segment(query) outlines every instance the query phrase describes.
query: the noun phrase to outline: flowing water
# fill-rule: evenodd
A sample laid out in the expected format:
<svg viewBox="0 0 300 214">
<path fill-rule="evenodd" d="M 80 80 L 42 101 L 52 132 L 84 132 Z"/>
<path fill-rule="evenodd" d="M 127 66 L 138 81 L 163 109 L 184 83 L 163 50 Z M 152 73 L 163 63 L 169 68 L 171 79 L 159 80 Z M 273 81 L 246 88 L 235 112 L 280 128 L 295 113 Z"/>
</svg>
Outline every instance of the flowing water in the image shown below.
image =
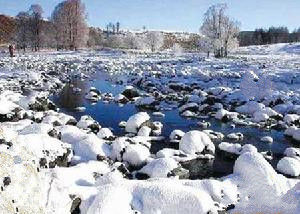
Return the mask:
<svg viewBox="0 0 300 214">
<path fill-rule="evenodd" d="M 121 136 L 125 134 L 124 129 L 120 128 L 118 124 L 122 121 L 127 121 L 129 117 L 138 112 L 140 110 L 133 104 L 120 105 L 113 102 L 107 103 L 100 100 L 96 103 L 92 103 L 85 99 L 85 95 L 89 90 L 90 87 L 94 87 L 103 93 L 107 92 L 116 95 L 123 91 L 124 86 L 120 85 L 115 85 L 110 82 L 105 74 L 101 73 L 97 73 L 91 78 L 86 80 L 74 79 L 71 83 L 66 85 L 60 93 L 52 96 L 51 98 L 60 109 L 63 112 L 73 116 L 78 120 L 84 115 L 89 115 L 97 121 L 99 122 L 102 127 L 112 128 L 113 133 L 117 136 Z M 242 141 L 236 142 L 242 144 L 252 144 L 260 151 L 270 151 L 275 154 L 274 158 L 270 163 L 275 166 L 285 149 L 293 145 L 284 137 L 283 133 L 275 130 L 267 130 L 246 126 L 237 126 L 233 129 L 229 123 L 223 123 L 213 118 L 205 120 L 211 123 L 210 129 L 224 134 L 225 136 L 230 133 L 239 132 L 243 133 L 244 137 Z M 152 115 L 152 112 L 148 111 L 153 121 L 160 121 L 163 125 L 162 135 L 167 138 L 174 129 L 179 129 L 185 132 L 192 130 L 202 130 L 197 124 L 200 119 L 190 119 L 179 116 L 178 108 L 168 111 L 163 111 L 166 117 L 159 117 Z M 223 157 L 217 153 L 214 162 L 208 164 L 213 164 L 213 172 L 212 176 L 217 177 L 223 176 L 232 173 L 234 161 Z M 155 154 L 158 151 L 163 148 L 177 148 L 179 147 L 166 141 L 164 142 L 156 142 L 152 144 L 151 152 Z M 272 136 L 274 142 L 270 144 L 259 141 L 262 136 Z M 81 112 L 76 110 L 77 107 L 85 107 L 85 111 Z M 74 88 L 80 88 L 81 92 L 74 92 Z M 228 140 L 224 140 L 228 142 L 235 142 Z"/>
</svg>

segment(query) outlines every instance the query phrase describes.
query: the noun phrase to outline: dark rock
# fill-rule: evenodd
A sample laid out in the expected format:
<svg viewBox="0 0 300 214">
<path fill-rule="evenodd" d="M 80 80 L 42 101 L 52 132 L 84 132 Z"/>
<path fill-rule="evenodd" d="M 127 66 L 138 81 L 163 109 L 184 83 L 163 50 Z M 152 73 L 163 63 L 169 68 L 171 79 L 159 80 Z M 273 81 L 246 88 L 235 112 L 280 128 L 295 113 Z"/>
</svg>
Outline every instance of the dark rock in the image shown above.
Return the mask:
<svg viewBox="0 0 300 214">
<path fill-rule="evenodd" d="M 40 167 L 45 167 L 46 169 L 47 163 L 47 159 L 45 158 L 41 158 L 39 162 Z"/>
<path fill-rule="evenodd" d="M 61 133 L 59 133 L 56 129 L 52 129 L 52 130 L 48 132 L 48 135 L 55 138 L 60 139 L 61 139 Z"/>
<path fill-rule="evenodd" d="M 189 170 L 185 169 L 181 167 L 178 167 L 174 169 L 169 173 L 168 173 L 167 177 L 176 176 L 178 176 L 180 180 L 181 179 L 189 179 L 190 175 Z"/>
<path fill-rule="evenodd" d="M 4 139 L 0 139 L 0 144 L 3 144 L 8 146 L 9 148 L 13 145 L 12 142 L 8 142 Z"/>
<path fill-rule="evenodd" d="M 4 177 L 3 181 L 3 185 L 6 186 L 8 186 L 11 182 L 11 178 L 9 177 Z"/>
<path fill-rule="evenodd" d="M 199 158 L 195 159 L 183 162 L 180 163 L 183 168 L 188 170 L 190 175 L 189 174 L 189 179 L 193 179 L 206 178 L 212 177 L 213 173 L 213 160 L 211 159 L 204 159 Z"/>
<path fill-rule="evenodd" d="M 65 124 L 68 125 L 76 126 L 77 122 L 78 121 L 74 118 L 71 119 Z"/>
<path fill-rule="evenodd" d="M 53 124 L 53 126 L 61 126 L 62 124 L 58 121 L 54 121 Z"/>
<path fill-rule="evenodd" d="M 73 214 L 79 214 L 81 213 L 80 209 L 80 205 L 82 201 L 81 200 L 80 198 L 73 195 L 70 195 L 70 198 L 73 200 L 72 203 L 70 210 L 70 213 Z"/>
<path fill-rule="evenodd" d="M 231 204 L 227 206 L 225 210 L 227 211 L 231 210 L 235 208 L 235 205 L 233 204 Z"/>
<path fill-rule="evenodd" d="M 98 133 L 100 129 L 100 128 L 99 124 L 95 123 L 93 125 L 92 123 L 89 127 L 88 125 L 89 130 L 90 128 L 93 133 Z"/>
<path fill-rule="evenodd" d="M 49 100 L 46 98 L 42 97 L 38 97 L 34 103 L 30 104 L 29 105 L 29 109 L 35 111 L 45 111 L 52 110 L 56 111 L 57 109 L 57 108 L 54 103 Z"/>
<path fill-rule="evenodd" d="M 226 123 L 231 121 L 231 118 L 228 116 L 226 115 L 220 120 L 224 123 Z"/>
<path fill-rule="evenodd" d="M 110 159 L 109 158 L 105 156 L 97 155 L 97 160 L 100 161 L 109 161 Z"/>
<path fill-rule="evenodd" d="M 57 157 L 54 161 L 50 162 L 49 163 L 49 168 L 54 168 L 55 166 L 64 167 L 68 167 L 69 165 L 68 158 L 72 151 L 71 149 L 67 149 L 67 152 L 65 153 L 61 156 L 57 156 Z"/>
<path fill-rule="evenodd" d="M 222 159 L 233 161 L 231 160 L 236 160 L 239 156 L 238 154 L 232 153 L 222 150 L 221 151 L 218 147 L 216 150 L 218 156 L 219 154 L 220 158 L 224 158 Z"/>
<path fill-rule="evenodd" d="M 221 100 L 212 95 L 210 95 L 206 97 L 208 98 L 203 102 L 209 105 L 214 105 L 216 103 L 221 103 Z"/>
<path fill-rule="evenodd" d="M 139 180 L 145 180 L 150 178 L 148 174 L 147 176 L 147 174 L 138 172 L 139 173 L 136 173 L 135 177 Z"/>
<path fill-rule="evenodd" d="M 130 89 L 126 89 L 122 92 L 122 96 L 123 94 L 127 99 L 131 100 L 136 97 L 139 97 L 140 95 L 138 91 L 134 88 L 128 88 Z"/>
<path fill-rule="evenodd" d="M 101 92 L 95 88 L 91 88 L 90 91 L 91 92 L 95 92 L 99 97 L 101 94 Z"/>
<path fill-rule="evenodd" d="M 132 176 L 130 172 L 126 167 L 124 164 L 121 164 L 117 169 L 124 175 L 125 175 L 126 178 L 131 179 L 132 179 Z"/>
</svg>

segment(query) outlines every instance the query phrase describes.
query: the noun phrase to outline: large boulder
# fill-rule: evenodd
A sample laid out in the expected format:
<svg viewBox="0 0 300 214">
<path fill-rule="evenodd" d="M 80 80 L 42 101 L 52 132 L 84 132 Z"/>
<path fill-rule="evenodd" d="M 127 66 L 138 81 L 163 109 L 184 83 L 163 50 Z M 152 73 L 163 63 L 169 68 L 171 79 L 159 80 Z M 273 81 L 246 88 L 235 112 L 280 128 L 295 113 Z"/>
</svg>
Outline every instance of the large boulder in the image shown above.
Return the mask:
<svg viewBox="0 0 300 214">
<path fill-rule="evenodd" d="M 142 124 L 147 121 L 150 120 L 150 116 L 145 112 L 140 112 L 130 117 L 127 122 L 125 128 L 126 132 L 133 133 L 137 133 Z"/>
<path fill-rule="evenodd" d="M 185 152 L 185 153 L 194 155 L 195 154 L 200 154 L 204 152 L 209 152 L 214 153 L 215 151 L 215 147 L 208 135 L 206 133 L 199 131 L 195 130 L 193 131 L 187 132 L 182 138 L 179 144 L 179 149 Z"/>
</svg>

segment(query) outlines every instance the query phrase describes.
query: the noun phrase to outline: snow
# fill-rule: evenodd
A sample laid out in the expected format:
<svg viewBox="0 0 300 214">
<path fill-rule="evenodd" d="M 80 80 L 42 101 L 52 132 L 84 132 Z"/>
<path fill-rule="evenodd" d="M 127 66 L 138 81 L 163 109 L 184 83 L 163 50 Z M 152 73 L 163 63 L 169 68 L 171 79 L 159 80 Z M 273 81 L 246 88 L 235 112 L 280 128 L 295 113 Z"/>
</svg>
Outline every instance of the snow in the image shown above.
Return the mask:
<svg viewBox="0 0 300 214">
<path fill-rule="evenodd" d="M 46 158 L 47 162 L 47 163 L 55 161 L 56 158 L 65 154 L 68 154 L 68 152 L 71 148 L 71 146 L 47 135 L 43 134 L 27 134 L 25 135 L 19 135 L 16 140 L 16 145 L 26 148 L 26 150 L 31 152 L 38 160 L 42 158 Z M 69 161 L 73 155 L 69 153 L 68 157 Z M 48 151 L 49 155 L 47 153 Z"/>
<path fill-rule="evenodd" d="M 273 138 L 269 136 L 265 136 L 261 138 L 261 141 L 264 142 L 269 143 L 273 143 Z"/>
<path fill-rule="evenodd" d="M 0 100 L 0 114 L 2 115 L 6 115 L 11 113 L 14 109 L 18 107 L 17 105 L 10 101 L 6 99 L 1 97 Z"/>
<path fill-rule="evenodd" d="M 79 162 L 85 162 L 91 160 L 97 160 L 97 155 L 103 156 L 105 157 L 110 155 L 111 150 L 110 145 L 106 144 L 103 140 L 99 138 L 94 134 L 88 134 L 78 128 L 74 126 L 71 126 L 67 125 L 60 128 L 61 135 L 61 140 L 66 143 L 72 145 L 72 149 L 73 149 L 75 154 L 74 155 L 79 157 L 80 158 Z"/>
<path fill-rule="evenodd" d="M 300 120 L 300 115 L 294 114 L 286 114 L 284 118 L 284 122 L 285 122 L 289 125 L 293 123 L 298 120 Z"/>
<path fill-rule="evenodd" d="M 300 158 L 283 157 L 278 163 L 277 166 L 277 170 L 282 173 L 292 176 L 299 176 L 300 174 Z"/>
<path fill-rule="evenodd" d="M 264 104 L 253 101 L 249 101 L 251 102 L 248 102 L 244 105 L 236 108 L 236 111 L 240 113 L 249 114 L 253 115 L 256 112 L 258 112 L 264 109 L 265 109 L 265 105 Z"/>
<path fill-rule="evenodd" d="M 250 144 L 246 144 L 242 146 L 241 144 L 235 143 L 221 142 L 218 146 L 219 149 L 226 152 L 238 155 L 243 154 L 247 152 L 257 152 L 257 148 Z"/>
<path fill-rule="evenodd" d="M 35 123 L 31 124 L 27 126 L 26 126 L 19 131 L 19 134 L 23 135 L 30 134 L 40 134 L 38 133 L 44 134 L 48 134 L 53 128 L 53 126 L 49 124 L 45 123 L 39 123 L 41 124 Z"/>
<path fill-rule="evenodd" d="M 286 148 L 284 152 L 284 155 L 288 157 L 300 157 L 300 150 L 299 148 L 295 148 L 289 147 L 291 148 Z"/>
<path fill-rule="evenodd" d="M 166 116 L 165 115 L 164 113 L 160 112 L 153 112 L 153 116 L 162 117 Z"/>
<path fill-rule="evenodd" d="M 239 113 L 234 112 L 230 112 L 222 108 L 215 114 L 215 118 L 219 120 L 222 120 L 225 116 L 229 116 L 227 117 L 231 119 L 237 118 L 238 114 Z"/>
<path fill-rule="evenodd" d="M 131 213 L 136 210 L 140 213 L 150 214 L 151 213 L 174 213 L 174 214 L 187 212 L 190 213 L 206 213 L 211 210 L 216 211 L 212 197 L 200 187 L 195 184 L 195 187 L 188 183 L 187 184 L 181 183 L 177 181 L 161 180 L 143 183 L 138 181 L 126 181 L 118 176 L 111 176 L 107 177 L 102 177 L 103 181 L 99 180 L 99 191 L 96 197 L 85 203 L 81 206 L 90 208 L 83 213 L 121 213 Z M 120 207 L 116 207 L 112 201 L 119 199 L 121 194 L 122 201 Z M 175 184 L 177 188 L 173 188 Z"/>
<path fill-rule="evenodd" d="M 138 106 L 145 106 L 153 104 L 155 102 L 155 98 L 151 97 L 147 97 L 145 98 L 140 98 L 137 100 L 136 100 L 135 104 Z"/>
<path fill-rule="evenodd" d="M 84 129 L 88 129 L 91 125 L 96 124 L 96 123 L 93 118 L 89 117 L 91 116 L 84 115 L 86 116 L 82 116 L 78 122 L 77 125 L 77 127 Z"/>
<path fill-rule="evenodd" d="M 157 177 L 164 178 L 164 177 L 166 178 L 170 172 L 174 169 L 178 167 L 178 164 L 174 159 L 170 158 L 159 158 L 152 161 L 146 165 L 138 172 L 146 174 L 150 177 L 153 178 Z"/>
<path fill-rule="evenodd" d="M 137 134 L 139 136 L 146 136 L 144 137 L 150 136 L 151 130 L 152 129 L 146 126 L 142 126 L 144 127 L 141 127 Z"/>
<path fill-rule="evenodd" d="M 247 152 L 240 156 L 235 163 L 234 168 L 234 174 L 239 175 L 242 180 L 244 184 L 249 183 L 256 184 L 249 187 L 245 186 L 241 186 L 241 188 L 246 188 L 249 196 L 250 195 L 252 200 L 260 200 L 263 198 L 269 197 L 271 195 L 275 196 L 284 193 L 285 189 L 283 185 L 278 180 L 278 176 L 272 167 L 264 160 L 263 156 L 257 153 Z M 257 193 L 261 193 L 258 195 Z"/>
<path fill-rule="evenodd" d="M 185 117 L 195 117 L 196 115 L 194 112 L 187 110 L 185 111 L 181 114 L 181 115 Z"/>
<path fill-rule="evenodd" d="M 183 137 L 185 133 L 183 131 L 179 130 L 173 130 L 170 135 L 169 137 L 171 141 L 178 140 L 179 140 Z"/>
<path fill-rule="evenodd" d="M 107 128 L 101 128 L 97 134 L 97 136 L 101 139 L 108 139 L 114 136 L 111 130 Z"/>
<path fill-rule="evenodd" d="M 0 201 L 0 213 L 20 213 L 69 213 L 75 196 L 81 199 L 80 213 L 211 213 L 224 212 L 228 208 L 235 208 L 226 212 L 232 213 L 300 213 L 299 197 L 300 153 L 297 145 L 300 140 L 300 130 L 299 123 L 300 107 L 299 73 L 297 69 L 299 60 L 299 44 L 279 44 L 275 45 L 244 47 L 238 50 L 247 52 L 246 56 L 238 52 L 229 59 L 202 59 L 201 54 L 191 54 L 183 53 L 179 56 L 169 55 L 165 53 L 153 54 L 121 52 L 104 54 L 100 51 L 90 51 L 43 53 L 35 54 L 29 53 L 12 58 L 0 57 L 0 113 L 1 117 L 0 132 L 0 158 L 2 186 Z M 108 74 L 110 80 L 117 84 L 133 85 L 124 89 L 138 92 L 128 100 L 123 93 L 101 93 L 92 86 L 85 95 L 85 89 L 77 87 L 75 83 L 71 87 L 73 92 L 93 102 L 97 102 L 101 99 L 108 105 L 130 101 L 130 105 L 147 108 L 147 112 L 141 112 L 131 116 L 127 122 L 116 121 L 126 130 L 117 131 L 115 137 L 109 127 L 102 128 L 90 115 L 82 116 L 79 121 L 55 108 L 42 105 L 38 111 L 30 107 L 40 99 L 44 99 L 46 105 L 50 103 L 51 93 L 58 94 L 66 82 L 74 77 L 86 81 L 97 70 L 102 70 Z M 179 179 L 171 173 L 193 159 L 214 158 L 215 146 L 212 141 L 221 142 L 217 147 L 221 150 L 239 156 L 235 162 L 233 172 L 225 177 L 199 178 L 195 180 Z M 278 132 L 290 137 L 295 148 L 287 148 L 284 152 L 284 156 L 278 163 L 275 170 L 262 155 L 266 149 L 274 150 L 274 146 L 280 145 L 279 150 L 293 145 L 288 142 L 283 146 L 276 136 Z M 248 139 L 247 127 L 261 127 L 257 131 L 257 142 Z M 172 130 L 163 130 L 163 126 L 177 110 L 179 118 L 172 119 Z M 216 126 L 213 118 L 224 121 L 231 120 L 230 124 L 222 124 L 221 128 Z M 240 140 L 239 144 L 222 142 L 224 137 Z M 137 180 L 137 173 L 143 173 L 151 177 L 146 180 Z M 197 128 L 196 123 L 206 130 L 210 126 L 211 130 L 191 131 L 191 128 Z M 85 113 L 89 114 L 89 101 L 78 104 L 87 108 Z M 189 126 L 185 126 L 185 119 L 179 116 L 193 117 L 188 119 Z M 151 122 L 149 114 L 159 121 Z M 230 133 L 229 127 L 235 127 L 234 133 Z M 165 133 L 169 134 L 170 145 L 166 138 Z M 274 136 L 273 127 L 279 127 Z M 49 74 L 57 71 L 62 71 L 56 75 Z M 163 146 L 156 152 L 156 145 Z M 258 149 L 250 144 L 259 145 Z M 76 108 L 82 111 L 83 107 Z M 297 177 L 292 179 L 286 177 Z"/>
<path fill-rule="evenodd" d="M 231 133 L 227 135 L 227 138 L 234 140 L 242 140 L 244 136 L 243 135 L 242 133 Z"/>
<path fill-rule="evenodd" d="M 254 121 L 256 122 L 267 121 L 265 120 L 269 119 L 269 116 L 266 114 L 262 112 L 258 111 L 256 112 L 255 112 L 253 116 L 254 116 Z"/>
<path fill-rule="evenodd" d="M 205 149 L 214 153 L 215 149 L 215 147 L 208 135 L 203 132 L 194 130 L 194 131 L 187 132 L 182 138 L 180 141 L 179 145 L 179 149 L 183 151 L 188 154 L 198 154 L 202 153 Z"/>
<path fill-rule="evenodd" d="M 299 128 L 292 126 L 285 130 L 284 134 L 291 137 L 297 141 L 300 141 L 300 128 Z"/>
<path fill-rule="evenodd" d="M 130 117 L 127 122 L 125 128 L 126 132 L 135 133 L 139 132 L 138 131 L 138 130 L 143 123 L 149 120 L 150 120 L 150 116 L 145 112 L 140 112 Z"/>
<path fill-rule="evenodd" d="M 123 161 L 125 161 L 130 165 L 138 167 L 146 163 L 147 159 L 150 157 L 150 153 L 149 149 L 142 145 L 128 145 L 125 150 L 124 154 L 123 155 Z"/>
<path fill-rule="evenodd" d="M 223 142 L 218 145 L 219 149 L 227 152 L 236 154 L 240 154 L 241 149 L 242 151 L 242 147 L 241 145 L 236 143 L 237 144 L 226 143 L 228 142 Z"/>
</svg>

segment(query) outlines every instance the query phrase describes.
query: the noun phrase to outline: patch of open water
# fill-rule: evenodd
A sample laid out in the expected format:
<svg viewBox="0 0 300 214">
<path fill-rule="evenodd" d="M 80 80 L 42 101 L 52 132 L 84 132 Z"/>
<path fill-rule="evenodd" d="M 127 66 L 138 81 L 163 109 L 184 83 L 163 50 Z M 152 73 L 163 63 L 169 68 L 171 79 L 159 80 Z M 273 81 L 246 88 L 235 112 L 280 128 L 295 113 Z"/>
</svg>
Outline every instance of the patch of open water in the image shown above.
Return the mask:
<svg viewBox="0 0 300 214">
<path fill-rule="evenodd" d="M 114 85 L 108 80 L 108 76 L 102 73 L 94 76 L 89 80 L 84 80 L 74 79 L 71 84 L 67 84 L 61 92 L 51 97 L 52 101 L 65 113 L 74 116 L 78 121 L 82 115 L 89 115 L 97 121 L 99 122 L 102 127 L 111 128 L 116 136 L 120 136 L 125 134 L 124 129 L 119 127 L 119 121 L 128 121 L 128 118 L 140 110 L 133 104 L 120 105 L 113 102 L 107 103 L 100 100 L 96 103 L 92 103 L 85 99 L 85 95 L 89 90 L 90 87 L 94 87 L 103 93 L 107 92 L 116 95 L 122 92 L 125 86 L 120 85 Z M 230 125 L 230 123 L 223 123 L 213 118 L 209 118 L 204 120 L 211 123 L 211 130 L 223 133 L 225 136 L 230 133 L 237 132 L 243 133 L 244 140 L 236 142 L 242 144 L 252 144 L 260 151 L 270 151 L 275 154 L 275 158 L 270 163 L 275 166 L 286 148 L 293 146 L 284 136 L 282 132 L 274 130 L 267 130 L 246 126 L 237 126 L 233 129 Z M 179 129 L 185 132 L 192 130 L 201 130 L 197 123 L 201 119 L 192 119 L 181 117 L 177 108 L 169 111 L 163 111 L 166 117 L 159 117 L 152 115 L 152 111 L 148 111 L 153 121 L 160 121 L 163 125 L 162 135 L 167 138 L 174 129 Z M 229 160 L 217 154 L 213 163 L 213 172 L 212 176 L 217 177 L 223 176 L 232 173 L 234 160 Z M 152 144 L 151 153 L 155 153 L 163 148 L 178 148 L 178 145 L 171 144 L 167 142 L 156 142 Z M 260 141 L 261 137 L 265 136 L 271 136 L 275 142 L 271 143 L 265 143 Z M 78 107 L 85 107 L 85 111 L 81 112 L 74 110 Z M 74 93 L 74 88 L 80 88 L 82 91 Z M 235 142 L 225 138 L 224 141 L 231 142 Z M 216 142 L 216 148 L 219 142 Z"/>
</svg>

